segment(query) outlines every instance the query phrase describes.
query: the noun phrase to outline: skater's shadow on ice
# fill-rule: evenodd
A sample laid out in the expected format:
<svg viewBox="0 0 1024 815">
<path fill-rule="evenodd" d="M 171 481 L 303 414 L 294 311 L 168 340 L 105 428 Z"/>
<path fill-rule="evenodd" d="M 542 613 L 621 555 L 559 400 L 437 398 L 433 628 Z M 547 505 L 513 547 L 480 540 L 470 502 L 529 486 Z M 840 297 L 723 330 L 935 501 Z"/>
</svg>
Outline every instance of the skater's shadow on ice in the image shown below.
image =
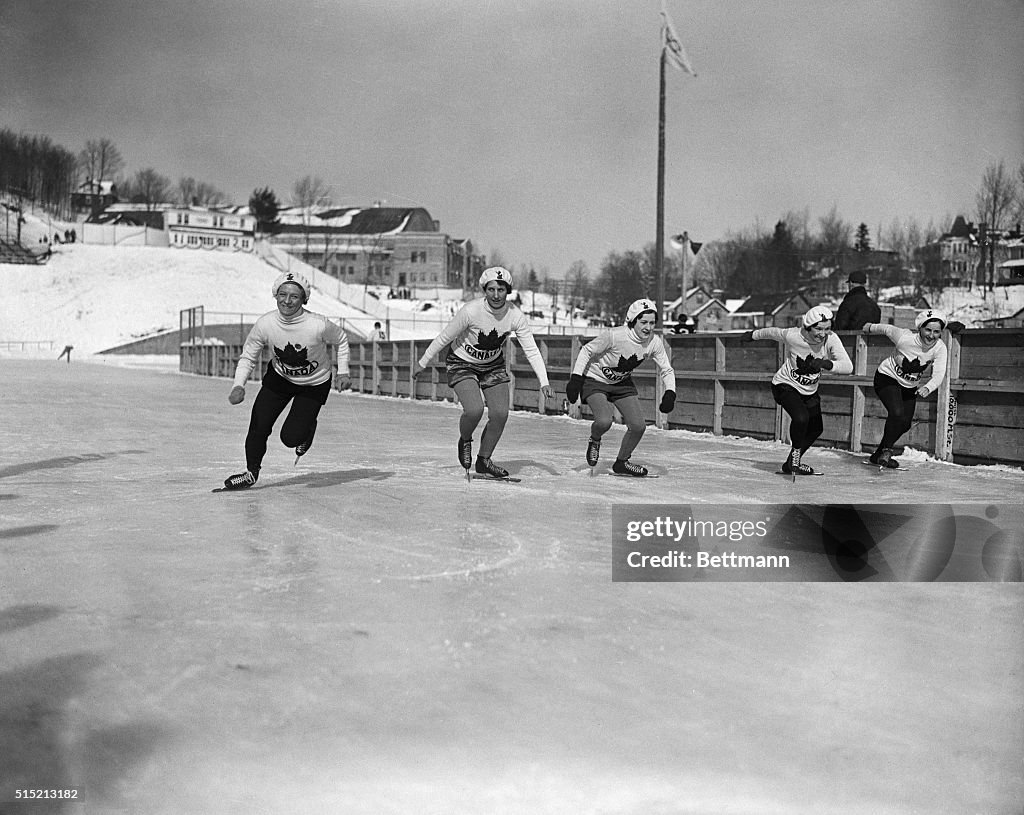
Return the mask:
<svg viewBox="0 0 1024 815">
<path fill-rule="evenodd" d="M 97 453 L 67 456 L 7 466 L 0 469 L 0 478 L 4 478 L 38 470 L 53 469 L 63 469 L 85 463 L 97 461 L 102 461 L 122 455 L 142 455 L 148 451 L 138 450 L 125 450 L 102 454 Z"/>
<path fill-rule="evenodd" d="M 44 533 L 58 529 L 59 525 L 49 524 L 39 524 L 19 527 L 16 527 L 0 530 L 0 539 L 10 539 Z"/>
<path fill-rule="evenodd" d="M 78 787 L 93 805 L 125 811 L 124 789 L 136 786 L 156 747 L 167 737 L 166 727 L 151 721 L 129 721 L 106 727 L 94 726 L 78 700 L 93 689 L 91 675 L 103 666 L 103 659 L 95 653 L 82 651 L 61 654 L 0 672 L 0 720 L 6 725 L 0 729 L 0 778 L 14 779 Z M 45 605 L 18 605 L 0 610 L 0 635 L 59 618 L 61 608 Z M 60 813 L 71 809 L 59 806 L 46 810 Z"/>
<path fill-rule="evenodd" d="M 561 474 L 557 469 L 549 465 L 534 460 L 526 459 L 508 460 L 500 462 L 502 466 L 510 472 L 510 474 L 519 476 L 524 468 L 535 468 L 543 471 L 550 475 L 556 476 Z"/>
<path fill-rule="evenodd" d="M 0 634 L 47 621 L 56 617 L 62 612 L 59 606 L 35 604 L 10 606 L 0 611 Z"/>
<path fill-rule="evenodd" d="M 367 468 L 344 470 L 320 473 L 310 473 L 267 485 L 269 487 L 275 487 L 304 485 L 311 488 L 329 487 L 367 479 L 377 481 L 382 481 L 394 476 L 394 472 Z"/>
</svg>

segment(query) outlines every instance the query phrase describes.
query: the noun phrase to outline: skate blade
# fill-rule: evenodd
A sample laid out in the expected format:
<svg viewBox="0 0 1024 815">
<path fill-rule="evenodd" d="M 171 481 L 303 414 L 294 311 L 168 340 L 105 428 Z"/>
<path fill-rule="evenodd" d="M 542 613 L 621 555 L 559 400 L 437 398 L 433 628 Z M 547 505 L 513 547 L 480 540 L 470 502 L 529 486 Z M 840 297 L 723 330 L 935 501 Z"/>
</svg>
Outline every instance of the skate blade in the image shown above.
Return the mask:
<svg viewBox="0 0 1024 815">
<path fill-rule="evenodd" d="M 791 476 L 792 480 L 795 482 L 799 474 L 791 473 L 786 473 L 780 470 L 775 472 L 775 474 L 789 476 Z M 816 476 L 821 476 L 825 475 L 825 472 L 816 471 L 805 475 Z"/>
</svg>

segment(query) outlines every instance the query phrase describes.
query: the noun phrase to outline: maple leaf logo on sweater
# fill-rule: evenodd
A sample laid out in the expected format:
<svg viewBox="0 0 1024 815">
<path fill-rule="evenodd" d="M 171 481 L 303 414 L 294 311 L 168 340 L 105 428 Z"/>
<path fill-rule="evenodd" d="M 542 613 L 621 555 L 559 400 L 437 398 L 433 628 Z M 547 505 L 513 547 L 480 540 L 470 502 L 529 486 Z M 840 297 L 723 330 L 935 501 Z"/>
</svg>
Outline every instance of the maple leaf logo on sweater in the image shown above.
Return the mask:
<svg viewBox="0 0 1024 815">
<path fill-rule="evenodd" d="M 794 367 L 794 373 L 800 374 L 806 376 L 811 376 L 820 373 L 819 369 L 813 365 L 812 361 L 816 359 L 813 354 L 809 354 L 805 357 L 796 356 L 796 364 Z"/>
<path fill-rule="evenodd" d="M 909 359 L 904 356 L 896 366 L 897 372 L 909 381 L 916 382 L 921 379 L 922 373 L 931 365 L 931 361 L 923 362 L 917 358 Z"/>
<path fill-rule="evenodd" d="M 285 374 L 293 376 L 306 376 L 317 370 L 319 363 L 308 360 L 308 348 L 289 343 L 282 349 L 274 345 L 274 352 L 283 369 Z"/>
<path fill-rule="evenodd" d="M 907 374 L 920 374 L 927 368 L 929 363 L 922 363 L 918 358 L 908 359 L 904 357 L 900 367 Z"/>
<path fill-rule="evenodd" d="M 510 334 L 508 332 L 499 335 L 496 329 L 492 329 L 489 333 L 485 334 L 481 330 L 478 334 L 478 340 L 474 347 L 483 351 L 495 351 L 501 348 L 504 342 Z"/>
<path fill-rule="evenodd" d="M 625 373 L 629 373 L 640 365 L 642 361 L 635 354 L 628 357 L 620 356 L 619 360 L 614 370 L 617 372 Z"/>
<path fill-rule="evenodd" d="M 601 371 L 610 382 L 622 382 L 630 376 L 632 370 L 639 366 L 643 360 L 634 354 L 627 357 L 620 355 L 619 359 L 615 366 L 602 366 Z"/>
<path fill-rule="evenodd" d="M 309 350 L 301 346 L 293 346 L 290 342 L 282 349 L 274 346 L 275 354 L 282 363 L 290 367 L 299 367 L 305 365 L 308 360 L 307 355 Z"/>
</svg>

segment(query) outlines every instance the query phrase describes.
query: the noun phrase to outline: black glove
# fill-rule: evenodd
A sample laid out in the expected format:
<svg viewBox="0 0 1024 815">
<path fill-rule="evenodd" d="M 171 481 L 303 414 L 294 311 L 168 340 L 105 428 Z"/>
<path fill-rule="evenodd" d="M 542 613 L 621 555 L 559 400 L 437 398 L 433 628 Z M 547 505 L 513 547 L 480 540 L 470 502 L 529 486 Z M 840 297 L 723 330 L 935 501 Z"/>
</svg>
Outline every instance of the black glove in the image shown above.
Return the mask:
<svg viewBox="0 0 1024 815">
<path fill-rule="evenodd" d="M 965 329 L 966 325 L 961 322 L 957 321 L 952 321 L 946 326 L 950 333 L 954 335 L 958 334 Z"/>
<path fill-rule="evenodd" d="M 746 331 L 741 337 L 739 342 L 743 343 L 748 343 L 753 341 L 753 330 Z"/>
<path fill-rule="evenodd" d="M 798 357 L 795 372 L 804 375 L 818 373 L 822 370 L 831 370 L 833 366 L 833 362 L 829 359 L 817 358 L 810 354 L 804 358 Z"/>
<path fill-rule="evenodd" d="M 674 407 L 676 396 L 676 392 L 672 390 L 666 390 L 662 397 L 659 407 L 660 412 L 666 414 L 671 413 Z"/>
<path fill-rule="evenodd" d="M 565 392 L 567 400 L 570 404 L 574 404 L 579 400 L 584 378 L 582 375 L 572 374 L 566 386 Z"/>
</svg>

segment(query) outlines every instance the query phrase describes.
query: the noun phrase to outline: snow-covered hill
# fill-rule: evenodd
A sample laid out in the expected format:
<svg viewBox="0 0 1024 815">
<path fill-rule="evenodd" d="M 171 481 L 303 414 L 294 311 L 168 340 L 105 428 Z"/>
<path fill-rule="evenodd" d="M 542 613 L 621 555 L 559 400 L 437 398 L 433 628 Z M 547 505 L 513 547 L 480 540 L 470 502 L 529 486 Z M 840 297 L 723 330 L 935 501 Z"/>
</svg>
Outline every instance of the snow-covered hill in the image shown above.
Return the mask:
<svg viewBox="0 0 1024 815">
<path fill-rule="evenodd" d="M 48 263 L 40 266 L 0 264 L 0 355 L 53 355 L 68 343 L 80 354 L 93 354 L 155 333 L 178 328 L 180 310 L 203 305 L 207 324 L 247 321 L 275 308 L 269 288 L 283 266 L 304 272 L 315 284 L 309 309 L 343 320 L 358 335 L 369 337 L 377 320 L 387 327 L 392 340 L 433 338 L 461 305 L 460 290 L 435 290 L 431 300 L 388 299 L 387 289 L 344 284 L 280 252 L 269 248 L 262 255 L 150 247 L 114 247 L 76 244 L 53 244 L 54 253 Z M 980 326 L 979 321 L 996 316 L 1008 316 L 1024 308 L 1024 285 L 989 292 L 949 289 L 930 302 L 970 326 Z M 538 316 L 532 321 L 537 332 L 585 330 L 586 319 L 570 321 L 568 313 L 548 295 L 517 290 L 524 311 Z M 23 238 L 71 227 L 28 217 Z"/>
<path fill-rule="evenodd" d="M 180 310 L 203 305 L 208 323 L 237 321 L 240 315 L 259 315 L 275 308 L 270 286 L 280 272 L 253 255 L 147 247 L 90 246 L 78 243 L 58 246 L 48 263 L 40 266 L 0 264 L 0 286 L 5 294 L 0 303 L 0 347 L 13 341 L 51 341 L 61 346 L 68 343 L 84 353 L 94 353 L 160 331 L 178 328 Z M 309 304 L 309 309 L 343 319 L 359 333 L 369 333 L 374 321 L 368 315 L 316 288 Z"/>
</svg>

